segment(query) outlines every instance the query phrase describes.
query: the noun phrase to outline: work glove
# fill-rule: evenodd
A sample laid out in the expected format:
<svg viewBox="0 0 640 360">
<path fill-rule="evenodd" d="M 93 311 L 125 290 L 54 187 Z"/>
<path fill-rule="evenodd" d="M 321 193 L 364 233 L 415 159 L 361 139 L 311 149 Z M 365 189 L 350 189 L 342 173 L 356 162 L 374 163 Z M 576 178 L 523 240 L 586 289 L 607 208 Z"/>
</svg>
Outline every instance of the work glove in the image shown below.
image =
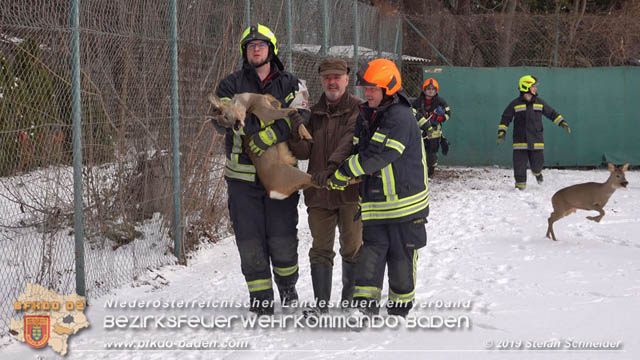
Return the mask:
<svg viewBox="0 0 640 360">
<path fill-rule="evenodd" d="M 277 136 L 274 130 L 270 126 L 252 135 L 249 144 L 250 150 L 258 156 L 262 155 L 266 149 L 275 144 L 277 140 Z"/>
<path fill-rule="evenodd" d="M 330 164 L 327 169 L 312 174 L 312 182 L 317 185 L 321 187 L 327 187 L 329 178 L 335 171 L 337 168 L 337 166 L 333 164 Z"/>
<path fill-rule="evenodd" d="M 504 130 L 500 130 L 498 131 L 497 144 L 499 144 L 505 139 L 506 133 Z"/>
<path fill-rule="evenodd" d="M 571 130 L 568 124 L 565 120 L 562 120 L 559 125 L 569 133 L 567 134 L 571 134 Z"/>
<path fill-rule="evenodd" d="M 349 183 L 349 177 L 345 175 L 338 169 L 331 176 L 327 185 L 328 188 L 334 190 L 345 190 Z"/>
</svg>

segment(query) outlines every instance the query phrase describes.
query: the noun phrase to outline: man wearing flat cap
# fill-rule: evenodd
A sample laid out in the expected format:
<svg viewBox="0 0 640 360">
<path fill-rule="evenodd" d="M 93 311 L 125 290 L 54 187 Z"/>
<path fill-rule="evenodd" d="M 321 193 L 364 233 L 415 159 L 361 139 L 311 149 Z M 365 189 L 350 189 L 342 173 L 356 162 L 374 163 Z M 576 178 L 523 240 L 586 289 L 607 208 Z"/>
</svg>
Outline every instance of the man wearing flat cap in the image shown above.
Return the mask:
<svg viewBox="0 0 640 360">
<path fill-rule="evenodd" d="M 309 254 L 314 295 L 317 306 L 306 314 L 327 313 L 331 292 L 333 261 L 335 254 L 333 250 L 336 226 L 340 234 L 340 253 L 342 260 L 342 280 L 343 284 L 341 302 L 342 306 L 350 302 L 353 295 L 355 265 L 362 242 L 362 223 L 358 215 L 358 185 L 350 185 L 343 191 L 332 191 L 322 188 L 309 188 L 304 191 L 304 197 L 308 210 L 308 220 L 313 242 Z M 351 154 L 354 129 L 359 110 L 358 107 L 363 101 L 346 91 L 349 83 L 349 68 L 345 60 L 334 58 L 326 58 L 319 65 L 318 72 L 322 79 L 323 93 L 317 103 L 311 107 L 310 130 L 314 142 L 302 140 L 289 143 L 294 155 L 299 159 L 309 159 L 308 170 L 317 186 L 325 187 L 328 179 L 342 162 Z"/>
</svg>

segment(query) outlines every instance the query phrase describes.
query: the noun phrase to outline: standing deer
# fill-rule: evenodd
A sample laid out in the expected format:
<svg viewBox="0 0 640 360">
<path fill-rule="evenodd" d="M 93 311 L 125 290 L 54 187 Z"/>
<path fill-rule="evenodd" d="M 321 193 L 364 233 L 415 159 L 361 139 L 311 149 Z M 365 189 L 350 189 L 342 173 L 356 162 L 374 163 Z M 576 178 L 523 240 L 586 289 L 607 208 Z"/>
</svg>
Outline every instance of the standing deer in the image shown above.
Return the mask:
<svg viewBox="0 0 640 360">
<path fill-rule="evenodd" d="M 562 189 L 556 192 L 552 198 L 553 211 L 548 219 L 548 227 L 546 237 L 557 241 L 553 228 L 553 223 L 564 217 L 573 213 L 578 209 L 599 211 L 599 216 L 587 216 L 586 218 L 599 223 L 605 213 L 603 209 L 612 194 L 619 188 L 628 186 L 628 182 L 625 177 L 625 173 L 629 167 L 629 162 L 617 168 L 609 162 L 608 167 L 610 175 L 606 182 L 602 183 L 591 182 L 573 185 Z"/>
<path fill-rule="evenodd" d="M 268 148 L 262 155 L 258 156 L 250 150 L 246 151 L 254 165 L 260 180 L 264 186 L 270 198 L 277 199 L 285 199 L 295 191 L 312 186 L 311 175 L 304 172 L 295 167 L 296 160 L 285 141 Z M 280 108 L 280 102 L 269 94 L 240 93 L 235 95 L 229 103 L 223 103 L 213 94 L 209 94 L 209 100 L 213 105 L 216 112 L 212 118 L 220 125 L 226 127 L 243 127 L 246 113 L 252 113 L 266 123 L 287 116 L 292 111 L 297 111 L 293 108 Z M 311 139 L 311 136 L 303 124 L 299 126 L 298 131 L 300 138 Z M 243 136 L 243 146 L 247 149 L 249 140 L 247 136 Z"/>
</svg>

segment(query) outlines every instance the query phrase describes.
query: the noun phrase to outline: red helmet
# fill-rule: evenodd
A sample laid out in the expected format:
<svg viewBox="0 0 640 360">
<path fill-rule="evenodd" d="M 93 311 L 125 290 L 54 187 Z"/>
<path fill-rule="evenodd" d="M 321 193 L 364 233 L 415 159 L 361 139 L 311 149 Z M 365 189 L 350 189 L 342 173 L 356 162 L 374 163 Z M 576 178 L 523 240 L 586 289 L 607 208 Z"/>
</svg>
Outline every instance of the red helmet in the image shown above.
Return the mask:
<svg viewBox="0 0 640 360">
<path fill-rule="evenodd" d="M 376 86 L 385 89 L 385 93 L 388 95 L 392 95 L 401 89 L 401 76 L 399 71 L 394 62 L 381 58 L 372 60 L 358 71 L 356 86 Z"/>
</svg>

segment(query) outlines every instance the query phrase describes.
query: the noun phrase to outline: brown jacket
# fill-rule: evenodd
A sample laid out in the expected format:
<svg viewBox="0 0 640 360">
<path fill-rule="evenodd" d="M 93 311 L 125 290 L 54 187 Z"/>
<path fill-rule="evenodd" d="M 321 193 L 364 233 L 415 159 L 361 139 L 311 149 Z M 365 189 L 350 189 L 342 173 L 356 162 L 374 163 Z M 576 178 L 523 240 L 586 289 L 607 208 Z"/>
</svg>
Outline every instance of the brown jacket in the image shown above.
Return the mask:
<svg viewBox="0 0 640 360">
<path fill-rule="evenodd" d="M 328 105 L 324 93 L 318 103 L 311 107 L 311 115 L 309 129 L 313 139 L 313 143 L 304 140 L 288 142 L 294 155 L 299 159 L 309 159 L 308 173 L 312 174 L 326 169 L 331 162 L 337 167 L 351 154 L 354 129 L 359 110 L 359 106 L 363 101 L 352 95 L 347 91 L 336 105 Z M 331 191 L 324 189 L 310 188 L 304 191 L 305 204 L 309 207 L 317 207 L 332 209 L 348 204 L 358 203 L 358 184 L 348 186 L 344 191 Z"/>
</svg>

